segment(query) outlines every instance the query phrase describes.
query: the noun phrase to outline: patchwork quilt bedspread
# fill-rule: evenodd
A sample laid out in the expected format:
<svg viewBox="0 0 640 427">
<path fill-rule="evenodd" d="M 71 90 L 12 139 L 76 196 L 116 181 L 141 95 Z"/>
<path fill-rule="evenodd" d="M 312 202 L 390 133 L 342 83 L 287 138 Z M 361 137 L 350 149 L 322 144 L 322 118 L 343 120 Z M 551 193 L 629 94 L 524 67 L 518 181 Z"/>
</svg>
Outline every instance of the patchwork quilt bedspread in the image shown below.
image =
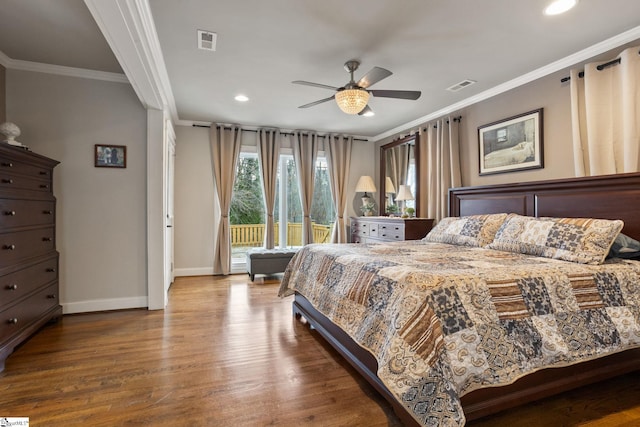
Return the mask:
<svg viewBox="0 0 640 427">
<path fill-rule="evenodd" d="M 415 241 L 372 245 L 350 244 L 305 246 L 292 260 L 285 273 L 280 290 L 281 297 L 296 291 L 304 296 L 319 310 L 375 356 L 379 365 L 378 375 L 384 384 L 421 424 L 429 426 L 462 426 L 465 421 L 459 397 L 473 390 L 493 385 L 508 384 L 527 374 L 543 368 L 564 366 L 640 346 L 640 262 L 612 259 L 600 265 L 587 265 L 488 249 Z"/>
</svg>

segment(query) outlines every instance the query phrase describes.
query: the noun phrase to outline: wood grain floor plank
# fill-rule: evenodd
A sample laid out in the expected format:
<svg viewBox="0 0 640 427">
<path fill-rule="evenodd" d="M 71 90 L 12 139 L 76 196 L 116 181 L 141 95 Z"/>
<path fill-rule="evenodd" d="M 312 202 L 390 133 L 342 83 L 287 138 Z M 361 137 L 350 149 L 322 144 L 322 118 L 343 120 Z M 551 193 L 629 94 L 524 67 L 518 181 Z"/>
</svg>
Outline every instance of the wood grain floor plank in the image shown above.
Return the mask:
<svg viewBox="0 0 640 427">
<path fill-rule="evenodd" d="M 252 284 L 245 275 L 224 277 L 194 277 L 177 279 L 170 291 L 169 305 L 165 311 L 132 310 L 65 316 L 58 324 L 48 325 L 7 359 L 5 372 L 0 373 L 0 416 L 29 416 L 32 426 L 269 426 L 401 426 L 389 405 L 314 331 L 291 315 L 291 300 L 276 297 L 279 280 L 258 278 Z M 470 427 L 504 426 L 640 426 L 640 375 L 633 374 L 470 423 Z"/>
</svg>

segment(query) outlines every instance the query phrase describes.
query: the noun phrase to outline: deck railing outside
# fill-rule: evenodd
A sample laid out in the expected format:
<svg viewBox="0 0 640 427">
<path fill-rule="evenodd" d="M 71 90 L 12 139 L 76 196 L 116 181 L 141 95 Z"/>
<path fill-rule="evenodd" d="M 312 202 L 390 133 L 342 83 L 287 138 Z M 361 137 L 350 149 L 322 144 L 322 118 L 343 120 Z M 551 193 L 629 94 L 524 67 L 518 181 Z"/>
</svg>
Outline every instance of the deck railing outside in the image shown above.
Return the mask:
<svg viewBox="0 0 640 427">
<path fill-rule="evenodd" d="M 263 245 L 265 224 L 242 224 L 240 225 L 231 225 L 231 241 L 232 247 L 258 247 Z M 288 246 L 302 246 L 302 223 L 287 223 L 287 234 Z M 314 243 L 329 243 L 331 238 L 332 229 L 333 225 L 325 225 L 313 223 L 312 225 L 314 238 Z M 279 245 L 279 223 L 275 223 L 275 245 Z"/>
</svg>

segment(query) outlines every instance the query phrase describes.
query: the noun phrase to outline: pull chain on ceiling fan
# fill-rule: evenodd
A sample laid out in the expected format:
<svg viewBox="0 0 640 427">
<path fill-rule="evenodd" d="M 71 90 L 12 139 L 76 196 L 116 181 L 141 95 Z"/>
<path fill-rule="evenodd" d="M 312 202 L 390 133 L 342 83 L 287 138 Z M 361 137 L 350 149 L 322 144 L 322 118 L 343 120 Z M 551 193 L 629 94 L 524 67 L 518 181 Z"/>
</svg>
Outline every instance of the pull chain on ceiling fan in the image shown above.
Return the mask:
<svg viewBox="0 0 640 427">
<path fill-rule="evenodd" d="M 368 105 L 370 96 L 412 100 L 418 99 L 421 95 L 421 91 L 381 90 L 368 90 L 369 87 L 383 79 L 392 75 L 392 72 L 383 68 L 375 67 L 366 74 L 356 83 L 353 76 L 360 64 L 358 60 L 349 60 L 344 65 L 345 70 L 350 73 L 350 81 L 343 87 L 336 87 L 310 82 L 297 80 L 291 83 L 329 89 L 337 92 L 333 96 L 300 106 L 299 108 L 307 108 L 335 99 L 337 104 L 342 111 L 348 114 L 356 114 L 363 115 L 369 112 L 373 112 Z"/>
</svg>

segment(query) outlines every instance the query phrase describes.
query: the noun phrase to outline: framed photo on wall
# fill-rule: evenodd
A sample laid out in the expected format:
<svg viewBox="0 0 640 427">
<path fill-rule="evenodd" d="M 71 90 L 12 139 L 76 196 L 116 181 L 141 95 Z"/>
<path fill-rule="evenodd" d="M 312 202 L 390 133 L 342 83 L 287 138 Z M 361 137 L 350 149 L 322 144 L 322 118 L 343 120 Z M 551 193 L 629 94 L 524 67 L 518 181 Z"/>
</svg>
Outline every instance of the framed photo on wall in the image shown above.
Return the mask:
<svg viewBox="0 0 640 427">
<path fill-rule="evenodd" d="M 543 168 L 543 108 L 535 110 L 485 125 L 478 127 L 479 155 L 479 175 L 485 175 L 532 169 Z"/>
<path fill-rule="evenodd" d="M 95 167 L 124 168 L 126 168 L 126 146 L 120 145 L 103 145 L 95 144 Z"/>
</svg>

